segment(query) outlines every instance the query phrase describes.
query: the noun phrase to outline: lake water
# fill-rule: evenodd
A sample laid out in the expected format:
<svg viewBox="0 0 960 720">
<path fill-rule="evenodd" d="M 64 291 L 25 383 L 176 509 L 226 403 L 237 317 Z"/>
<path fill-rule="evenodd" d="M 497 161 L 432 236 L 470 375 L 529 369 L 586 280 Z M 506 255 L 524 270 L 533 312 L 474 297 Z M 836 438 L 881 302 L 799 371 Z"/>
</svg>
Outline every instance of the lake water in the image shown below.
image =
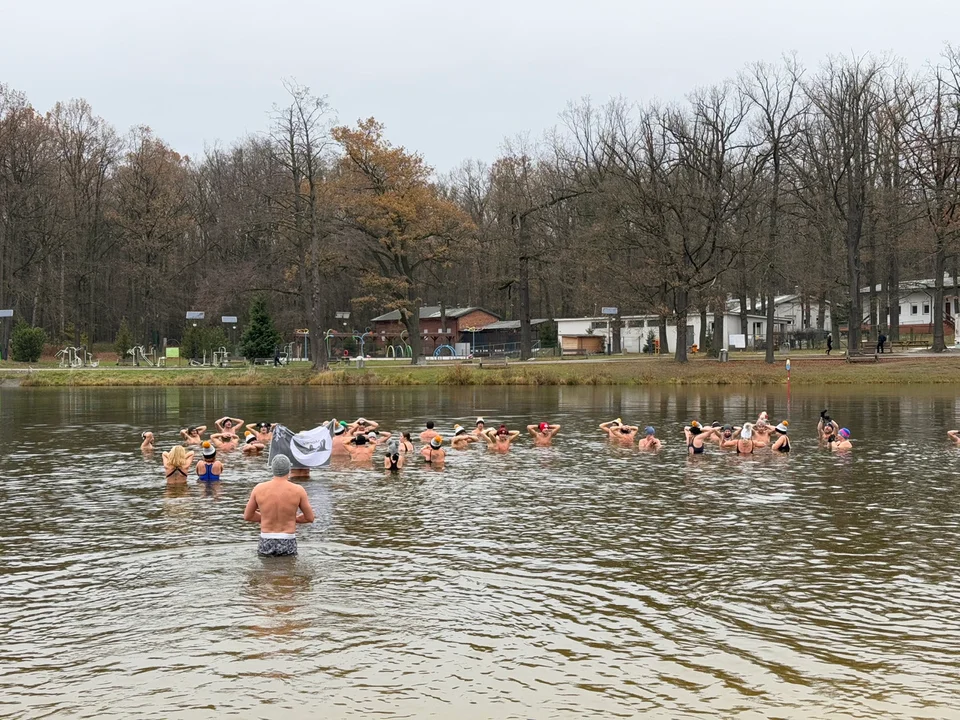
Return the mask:
<svg viewBox="0 0 960 720">
<path fill-rule="evenodd" d="M 953 717 L 960 706 L 960 500 L 957 450 L 944 434 L 955 425 L 960 394 L 950 388 L 795 391 L 788 404 L 784 389 L 482 388 L 0 389 L 0 716 L 7 718 L 71 717 L 175 718 L 408 717 L 472 718 L 693 717 L 782 718 Z M 524 439 L 505 457 L 478 447 L 452 453 L 443 472 L 412 466 L 393 478 L 376 468 L 343 468 L 317 472 L 306 485 L 318 521 L 300 528 L 300 557 L 267 560 L 256 557 L 256 527 L 240 517 L 252 485 L 268 477 L 264 458 L 227 457 L 221 493 L 212 497 L 192 483 L 185 492 L 167 492 L 158 458 L 138 451 L 140 429 L 153 429 L 166 450 L 184 425 L 208 423 L 225 414 L 307 428 L 330 416 L 375 418 L 388 429 L 420 431 L 426 418 L 448 433 L 454 421 L 471 425 L 477 415 L 516 427 L 544 419 L 564 425 L 552 448 L 534 448 Z M 775 421 L 789 416 L 794 451 L 788 456 L 711 454 L 689 459 L 679 429 L 691 418 L 740 422 L 766 409 Z M 656 456 L 608 446 L 595 425 L 621 415 L 627 423 L 655 424 L 667 447 Z M 853 432 L 855 451 L 839 456 L 817 448 L 814 429 L 822 407 Z"/>
</svg>

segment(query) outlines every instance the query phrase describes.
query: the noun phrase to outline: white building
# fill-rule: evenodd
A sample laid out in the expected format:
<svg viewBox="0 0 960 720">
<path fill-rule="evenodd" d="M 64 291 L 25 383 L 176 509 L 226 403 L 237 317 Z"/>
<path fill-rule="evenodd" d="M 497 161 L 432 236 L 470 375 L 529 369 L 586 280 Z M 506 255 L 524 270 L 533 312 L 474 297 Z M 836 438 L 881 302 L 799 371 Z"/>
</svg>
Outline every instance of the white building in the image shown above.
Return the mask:
<svg viewBox="0 0 960 720">
<path fill-rule="evenodd" d="M 566 318 L 557 319 L 558 343 L 564 354 L 600 354 L 612 341 L 612 317 Z M 741 334 L 740 314 L 727 311 L 723 319 L 723 326 L 720 330 L 721 348 L 752 348 L 766 338 L 766 317 L 757 313 L 748 312 L 748 332 L 746 336 Z M 654 315 L 622 316 L 621 345 L 624 353 L 639 353 L 643 351 L 649 333 L 653 332 L 655 338 L 659 338 L 659 318 Z M 688 315 L 687 322 L 686 343 L 688 348 L 698 343 L 700 334 L 700 314 Z M 676 325 L 668 321 L 667 328 L 668 351 L 672 353 L 676 350 L 677 334 Z M 788 319 L 776 317 L 774 327 L 774 332 L 781 333 L 788 327 Z M 714 316 L 711 312 L 708 316 L 707 335 L 714 335 Z"/>
<path fill-rule="evenodd" d="M 797 294 L 787 294 L 774 297 L 774 310 L 776 319 L 786 321 L 786 332 L 793 332 L 811 329 L 816 329 L 816 323 L 820 307 L 819 303 L 815 301 L 809 301 L 809 312 L 810 322 L 808 326 L 804 321 L 804 308 L 801 296 Z M 824 312 L 824 332 L 832 332 L 832 321 L 830 303 L 826 302 Z M 727 304 L 728 310 L 739 317 L 740 305 L 738 300 L 731 298 Z M 759 302 L 755 302 L 751 311 L 748 303 L 748 313 L 758 313 Z"/>
<path fill-rule="evenodd" d="M 913 326 L 918 333 L 932 333 L 933 313 L 934 279 L 906 280 L 899 284 L 899 323 L 901 327 Z M 944 320 L 946 324 L 953 325 L 955 316 L 960 315 L 960 298 L 951 276 L 944 276 Z M 879 296 L 880 312 L 880 324 L 889 326 L 886 292 L 882 285 L 877 285 L 875 289 Z M 872 326 L 869 301 L 870 287 L 863 287 L 861 291 L 861 301 L 864 312 L 864 324 Z"/>
</svg>

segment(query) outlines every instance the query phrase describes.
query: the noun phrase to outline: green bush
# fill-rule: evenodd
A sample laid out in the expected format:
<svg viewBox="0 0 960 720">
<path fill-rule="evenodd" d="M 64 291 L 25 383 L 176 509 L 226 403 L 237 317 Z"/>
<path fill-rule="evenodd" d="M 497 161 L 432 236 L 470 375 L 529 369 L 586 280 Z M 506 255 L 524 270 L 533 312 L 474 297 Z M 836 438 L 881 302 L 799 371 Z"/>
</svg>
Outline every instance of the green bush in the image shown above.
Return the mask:
<svg viewBox="0 0 960 720">
<path fill-rule="evenodd" d="M 276 347 L 281 343 L 282 337 L 276 330 L 267 309 L 266 303 L 263 297 L 257 295 L 251 304 L 248 323 L 241 340 L 243 353 L 247 360 L 252 361 L 257 358 L 272 358 Z"/>
<path fill-rule="evenodd" d="M 46 332 L 41 328 L 32 327 L 21 319 L 16 325 L 11 335 L 11 348 L 12 360 L 20 362 L 35 362 L 40 359 L 46 339 Z"/>
</svg>

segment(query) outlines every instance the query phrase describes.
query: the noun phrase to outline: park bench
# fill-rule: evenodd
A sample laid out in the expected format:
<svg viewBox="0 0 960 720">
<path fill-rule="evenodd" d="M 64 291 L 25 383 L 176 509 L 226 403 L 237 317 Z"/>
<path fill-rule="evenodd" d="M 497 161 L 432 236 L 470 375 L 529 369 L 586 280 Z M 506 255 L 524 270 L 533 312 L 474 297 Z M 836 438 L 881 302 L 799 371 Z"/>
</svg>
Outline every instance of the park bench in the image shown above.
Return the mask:
<svg viewBox="0 0 960 720">
<path fill-rule="evenodd" d="M 890 341 L 888 344 L 892 353 L 895 348 L 902 351 L 907 349 L 920 347 L 925 348 L 930 346 L 932 342 L 925 340 L 900 340 L 896 341 Z"/>
<path fill-rule="evenodd" d="M 879 361 L 879 357 L 877 354 L 861 355 L 851 355 L 847 354 L 845 359 L 849 363 L 857 363 L 874 362 L 874 363 Z"/>
<path fill-rule="evenodd" d="M 481 369 L 506 368 L 508 364 L 506 355 L 499 353 L 495 353 L 484 359 L 481 359 L 479 366 Z"/>
</svg>

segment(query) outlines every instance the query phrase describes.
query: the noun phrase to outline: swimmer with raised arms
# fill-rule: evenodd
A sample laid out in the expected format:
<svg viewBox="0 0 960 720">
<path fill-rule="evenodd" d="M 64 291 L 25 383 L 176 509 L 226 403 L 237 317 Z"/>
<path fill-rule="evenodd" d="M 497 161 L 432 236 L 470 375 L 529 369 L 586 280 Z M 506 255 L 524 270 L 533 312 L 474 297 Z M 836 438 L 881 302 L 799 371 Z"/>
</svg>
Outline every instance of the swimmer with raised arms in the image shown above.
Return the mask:
<svg viewBox="0 0 960 720">
<path fill-rule="evenodd" d="M 170 485 L 184 485 L 187 481 L 194 457 L 194 453 L 185 449 L 182 445 L 176 445 L 170 451 L 162 453 L 163 466 L 167 484 Z"/>
<path fill-rule="evenodd" d="M 445 461 L 445 452 L 442 448 L 442 437 L 438 435 L 434 435 L 429 444 L 422 448 L 420 454 L 424 461 L 434 467 L 439 467 L 443 465 Z"/>
<path fill-rule="evenodd" d="M 483 436 L 487 443 L 488 449 L 495 452 L 504 453 L 508 452 L 513 441 L 520 435 L 520 431 L 509 431 L 503 423 L 497 430 L 490 428 L 486 430 Z"/>
<path fill-rule="evenodd" d="M 621 417 L 617 419 L 600 424 L 599 428 L 607 434 L 609 439 L 623 444 L 633 445 L 640 427 L 623 424 Z"/>
<path fill-rule="evenodd" d="M 560 424 L 549 424 L 544 421 L 536 425 L 527 425 L 528 432 L 533 438 L 534 445 L 541 447 L 550 446 L 554 438 L 561 428 Z"/>
<path fill-rule="evenodd" d="M 223 470 L 223 464 L 216 457 L 217 448 L 209 441 L 204 441 L 201 447 L 202 459 L 197 463 L 196 470 L 198 477 L 198 481 L 205 483 L 214 483 L 220 481 Z"/>
</svg>

